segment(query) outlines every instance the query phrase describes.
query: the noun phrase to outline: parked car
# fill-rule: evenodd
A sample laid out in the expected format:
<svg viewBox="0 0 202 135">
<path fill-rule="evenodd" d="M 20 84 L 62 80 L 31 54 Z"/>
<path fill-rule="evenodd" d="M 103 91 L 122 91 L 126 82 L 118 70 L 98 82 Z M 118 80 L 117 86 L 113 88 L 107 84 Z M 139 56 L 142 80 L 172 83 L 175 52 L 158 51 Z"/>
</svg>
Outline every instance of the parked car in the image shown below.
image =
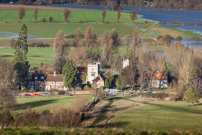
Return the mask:
<svg viewBox="0 0 202 135">
<path fill-rule="evenodd" d="M 21 97 L 17 94 L 12 95 L 15 97 Z"/>
<path fill-rule="evenodd" d="M 24 94 L 24 96 L 33 96 L 29 94 L 28 94 Z"/>
<path fill-rule="evenodd" d="M 47 93 L 42 93 L 42 96 L 49 96 L 49 94 Z"/>
<path fill-rule="evenodd" d="M 40 94 L 35 94 L 37 93 L 33 94 L 33 96 L 40 96 Z"/>
<path fill-rule="evenodd" d="M 73 94 L 71 93 L 67 93 L 63 95 L 73 96 Z"/>
</svg>

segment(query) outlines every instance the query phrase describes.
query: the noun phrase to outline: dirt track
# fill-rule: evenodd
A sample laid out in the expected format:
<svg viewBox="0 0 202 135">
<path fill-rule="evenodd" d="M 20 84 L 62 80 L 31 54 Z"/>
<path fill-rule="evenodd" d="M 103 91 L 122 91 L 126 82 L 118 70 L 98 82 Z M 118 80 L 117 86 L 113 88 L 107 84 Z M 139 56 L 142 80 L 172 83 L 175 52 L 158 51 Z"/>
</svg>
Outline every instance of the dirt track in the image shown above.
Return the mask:
<svg viewBox="0 0 202 135">
<path fill-rule="evenodd" d="M 60 10 L 64 10 L 66 8 L 58 7 L 50 7 L 44 6 L 30 5 L 16 5 L 2 4 L 4 5 L 0 4 L 0 10 L 18 10 L 22 7 L 26 9 L 24 10 L 34 10 L 37 6 L 38 8 L 38 10 L 58 10 L 56 11 Z M 93 10 L 91 9 L 86 9 L 72 8 L 68 8 L 66 9 L 73 10 Z"/>
</svg>

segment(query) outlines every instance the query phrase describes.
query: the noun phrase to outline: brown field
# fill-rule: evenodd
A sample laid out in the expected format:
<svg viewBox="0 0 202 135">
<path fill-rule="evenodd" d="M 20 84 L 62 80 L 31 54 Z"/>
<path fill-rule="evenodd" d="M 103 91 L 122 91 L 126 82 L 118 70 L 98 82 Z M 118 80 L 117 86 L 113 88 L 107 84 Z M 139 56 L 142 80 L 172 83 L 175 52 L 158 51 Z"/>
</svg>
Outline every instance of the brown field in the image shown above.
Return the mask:
<svg viewBox="0 0 202 135">
<path fill-rule="evenodd" d="M 14 5 L 2 4 L 4 5 L 0 5 L 0 10 L 18 10 L 22 7 L 26 10 L 34 10 L 37 6 L 38 8 L 38 10 L 49 10 L 53 11 L 56 10 L 54 11 L 58 10 L 56 11 L 63 10 L 66 8 L 57 7 L 50 7 L 44 6 L 30 5 Z M 71 8 L 67 8 L 69 10 L 93 10 L 91 9 L 85 9 Z"/>
</svg>

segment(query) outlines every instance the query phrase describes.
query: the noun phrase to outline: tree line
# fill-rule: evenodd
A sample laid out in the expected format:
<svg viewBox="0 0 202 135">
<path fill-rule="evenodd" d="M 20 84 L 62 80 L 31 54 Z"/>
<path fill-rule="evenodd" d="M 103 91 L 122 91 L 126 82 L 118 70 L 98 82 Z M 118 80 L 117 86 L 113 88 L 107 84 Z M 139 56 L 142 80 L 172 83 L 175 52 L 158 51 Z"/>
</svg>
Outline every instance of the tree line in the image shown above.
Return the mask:
<svg viewBox="0 0 202 135">
<path fill-rule="evenodd" d="M 124 6 L 144 7 L 162 8 L 175 9 L 182 9 L 189 10 L 194 9 L 201 10 L 202 8 L 202 0 L 162 0 L 87 0 L 89 1 L 81 0 L 43 0 L 45 1 L 39 0 L 0 0 L 0 3 L 7 3 L 11 1 L 15 3 L 26 4 L 30 5 L 35 4 L 41 5 L 46 4 L 68 4 L 87 5 L 107 5 L 107 7 L 112 7 L 110 8 L 118 10 L 118 5 Z M 113 6 L 117 5 L 116 7 Z"/>
</svg>

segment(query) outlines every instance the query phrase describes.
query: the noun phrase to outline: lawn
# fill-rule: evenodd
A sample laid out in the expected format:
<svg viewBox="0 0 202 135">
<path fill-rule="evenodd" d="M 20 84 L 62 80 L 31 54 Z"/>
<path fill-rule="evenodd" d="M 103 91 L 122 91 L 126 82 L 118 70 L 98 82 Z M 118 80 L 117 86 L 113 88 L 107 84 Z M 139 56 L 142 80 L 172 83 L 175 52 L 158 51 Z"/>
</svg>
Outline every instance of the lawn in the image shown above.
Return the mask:
<svg viewBox="0 0 202 135">
<path fill-rule="evenodd" d="M 75 100 L 75 96 L 61 96 L 57 97 L 38 97 L 24 98 L 20 98 L 22 97 L 17 98 L 17 101 L 18 105 L 16 111 L 19 112 L 24 112 L 27 108 L 28 107 L 30 106 L 32 109 L 32 110 L 37 111 L 50 110 L 52 113 L 52 111 L 56 111 L 58 108 L 63 107 L 71 106 L 71 103 L 74 98 Z M 87 97 L 89 100 L 93 98 L 92 97 L 91 95 L 81 95 Z"/>
<path fill-rule="evenodd" d="M 174 130 L 183 131 L 201 131 L 202 129 L 202 105 L 201 103 L 196 106 L 192 107 L 188 104 L 182 101 L 179 102 L 160 102 L 148 103 L 141 107 L 133 109 L 120 112 L 114 119 L 113 117 L 113 121 L 112 125 L 115 127 L 123 127 L 127 129 L 150 130 L 155 131 L 155 130 L 168 131 Z"/>
</svg>

